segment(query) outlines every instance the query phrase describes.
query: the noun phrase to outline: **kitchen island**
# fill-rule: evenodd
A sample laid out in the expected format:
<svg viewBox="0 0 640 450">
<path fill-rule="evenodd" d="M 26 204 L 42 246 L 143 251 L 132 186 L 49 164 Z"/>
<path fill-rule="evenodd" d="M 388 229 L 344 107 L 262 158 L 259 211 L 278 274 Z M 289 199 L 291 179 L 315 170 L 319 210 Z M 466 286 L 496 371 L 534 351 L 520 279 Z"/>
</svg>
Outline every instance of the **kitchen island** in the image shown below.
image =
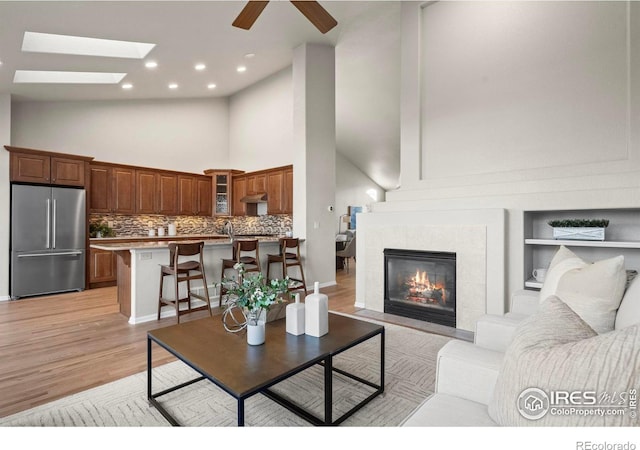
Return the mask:
<svg viewBox="0 0 640 450">
<path fill-rule="evenodd" d="M 219 303 L 218 286 L 221 275 L 221 260 L 232 258 L 232 246 L 230 238 L 225 235 L 209 235 L 207 236 L 180 236 L 162 240 L 144 239 L 137 241 L 118 242 L 114 239 L 91 240 L 90 246 L 96 249 L 112 251 L 117 254 L 117 292 L 120 312 L 128 318 L 129 323 L 133 324 L 156 320 L 157 314 L 160 277 L 160 265 L 169 264 L 169 243 L 175 241 L 185 242 L 204 241 L 204 263 L 208 289 L 212 304 Z M 266 274 L 268 254 L 278 254 L 278 236 L 258 236 L 262 270 Z M 165 294 L 171 298 L 175 296 L 172 283 L 164 282 Z M 162 317 L 175 316 L 175 309 L 163 308 Z M 202 286 L 195 283 L 192 290 L 202 294 L 204 290 Z M 272 269 L 277 276 L 281 275 L 281 270 L 274 266 Z M 180 286 L 182 296 L 186 291 L 186 286 Z M 193 302 L 197 307 L 199 300 L 194 299 Z"/>
</svg>

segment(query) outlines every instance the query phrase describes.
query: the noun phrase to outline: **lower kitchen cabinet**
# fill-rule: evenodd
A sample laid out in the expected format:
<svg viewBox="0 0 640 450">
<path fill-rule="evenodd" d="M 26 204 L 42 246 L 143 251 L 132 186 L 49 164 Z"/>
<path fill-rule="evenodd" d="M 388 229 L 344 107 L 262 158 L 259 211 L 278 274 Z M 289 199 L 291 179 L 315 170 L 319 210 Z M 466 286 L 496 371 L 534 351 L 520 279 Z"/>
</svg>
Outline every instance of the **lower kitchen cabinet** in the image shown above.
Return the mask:
<svg viewBox="0 0 640 450">
<path fill-rule="evenodd" d="M 91 248 L 90 250 L 89 285 L 90 288 L 111 286 L 116 285 L 117 281 L 117 274 L 116 270 L 117 266 L 116 252 Z"/>
</svg>

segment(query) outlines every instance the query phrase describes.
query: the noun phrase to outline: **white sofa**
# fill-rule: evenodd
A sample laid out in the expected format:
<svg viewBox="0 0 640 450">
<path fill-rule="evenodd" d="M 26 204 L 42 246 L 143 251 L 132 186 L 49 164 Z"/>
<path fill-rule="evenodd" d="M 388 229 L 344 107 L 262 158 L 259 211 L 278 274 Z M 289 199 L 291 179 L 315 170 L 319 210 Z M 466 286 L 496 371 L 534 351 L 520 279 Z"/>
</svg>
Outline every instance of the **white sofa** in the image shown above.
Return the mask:
<svg viewBox="0 0 640 450">
<path fill-rule="evenodd" d="M 403 422 L 402 426 L 496 426 L 488 413 L 488 405 L 491 399 L 505 351 L 512 339 L 516 328 L 521 321 L 536 311 L 539 303 L 539 292 L 523 290 L 512 295 L 510 312 L 502 316 L 485 315 L 476 323 L 475 343 L 452 340 L 438 352 L 435 392 L 413 411 Z M 617 330 L 640 322 L 640 275 L 634 279 L 626 290 L 616 315 L 615 328 Z"/>
</svg>

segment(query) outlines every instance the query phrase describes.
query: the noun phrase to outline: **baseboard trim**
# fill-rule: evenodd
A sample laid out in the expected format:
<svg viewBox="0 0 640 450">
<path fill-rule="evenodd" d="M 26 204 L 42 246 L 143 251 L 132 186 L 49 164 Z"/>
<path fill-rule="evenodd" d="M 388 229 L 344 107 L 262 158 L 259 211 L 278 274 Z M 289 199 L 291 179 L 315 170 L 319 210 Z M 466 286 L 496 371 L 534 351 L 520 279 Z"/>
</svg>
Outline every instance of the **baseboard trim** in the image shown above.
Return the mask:
<svg viewBox="0 0 640 450">
<path fill-rule="evenodd" d="M 11 297 L 7 295 L 3 296 L 0 296 L 0 301 L 7 301 L 11 300 Z"/>
</svg>

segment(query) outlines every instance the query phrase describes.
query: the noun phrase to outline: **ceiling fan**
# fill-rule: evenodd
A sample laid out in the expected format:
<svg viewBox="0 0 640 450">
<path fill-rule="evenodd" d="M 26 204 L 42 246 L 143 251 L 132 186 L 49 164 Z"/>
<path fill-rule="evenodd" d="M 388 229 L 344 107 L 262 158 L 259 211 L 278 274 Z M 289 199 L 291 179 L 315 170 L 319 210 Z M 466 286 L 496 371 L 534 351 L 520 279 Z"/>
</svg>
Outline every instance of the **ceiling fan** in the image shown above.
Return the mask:
<svg viewBox="0 0 640 450">
<path fill-rule="evenodd" d="M 316 1 L 290 1 L 321 33 L 325 34 L 337 25 L 337 21 Z M 267 1 L 248 1 L 243 9 L 231 25 L 247 30 L 252 26 L 269 2 Z"/>
</svg>

